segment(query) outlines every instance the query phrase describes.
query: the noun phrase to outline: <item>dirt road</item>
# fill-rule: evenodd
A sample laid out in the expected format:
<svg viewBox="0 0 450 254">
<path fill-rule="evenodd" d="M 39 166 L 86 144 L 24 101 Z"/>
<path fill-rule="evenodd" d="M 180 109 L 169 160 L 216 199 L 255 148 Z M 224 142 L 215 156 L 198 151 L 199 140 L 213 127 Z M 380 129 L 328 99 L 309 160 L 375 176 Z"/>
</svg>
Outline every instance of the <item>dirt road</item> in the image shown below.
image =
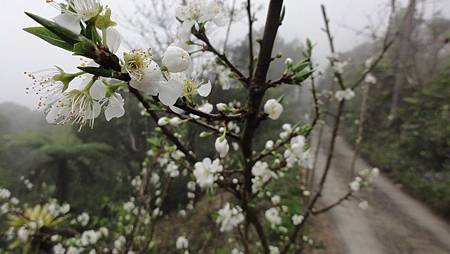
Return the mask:
<svg viewBox="0 0 450 254">
<path fill-rule="evenodd" d="M 321 216 L 326 216 L 325 221 L 329 221 L 327 228 L 333 232 L 334 240 L 340 243 L 339 249 L 327 250 L 320 253 L 366 254 L 450 254 L 450 228 L 448 224 L 435 215 L 426 207 L 406 194 L 385 177 L 380 176 L 375 182 L 371 190 L 358 196 L 369 202 L 370 208 L 364 211 L 358 208 L 359 199 L 347 201 L 327 214 Z M 342 138 L 338 138 L 332 167 L 321 203 L 326 204 L 332 203 L 346 193 L 348 184 L 350 180 L 349 172 L 353 153 L 352 149 Z M 318 169 L 323 168 L 325 159 L 326 145 L 321 148 L 318 163 Z M 360 170 L 371 167 L 359 158 L 355 169 Z M 330 135 L 326 134 L 323 143 L 329 144 Z"/>
</svg>

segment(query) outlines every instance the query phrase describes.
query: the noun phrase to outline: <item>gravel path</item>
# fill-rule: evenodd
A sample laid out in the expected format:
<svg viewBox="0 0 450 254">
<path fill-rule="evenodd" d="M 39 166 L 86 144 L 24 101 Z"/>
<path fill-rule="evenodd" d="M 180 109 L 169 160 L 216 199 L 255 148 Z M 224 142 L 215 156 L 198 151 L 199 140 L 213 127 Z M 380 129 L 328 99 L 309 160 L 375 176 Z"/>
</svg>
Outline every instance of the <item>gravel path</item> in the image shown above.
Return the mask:
<svg viewBox="0 0 450 254">
<path fill-rule="evenodd" d="M 383 176 L 379 176 L 370 190 L 359 196 L 370 203 L 370 208 L 364 212 L 358 208 L 359 200 L 354 199 L 346 202 L 325 215 L 331 224 L 327 226 L 332 232 L 338 242 L 342 243 L 340 249 L 327 250 L 321 253 L 366 254 L 376 254 L 380 253 L 391 254 L 450 254 L 450 228 L 448 224 L 433 213 L 424 205 L 406 194 L 388 179 Z M 350 178 L 349 174 L 351 162 L 353 155 L 353 150 L 342 138 L 338 138 L 331 170 L 324 193 L 321 204 L 330 204 L 345 194 Z M 324 153 L 328 150 L 321 149 L 318 162 L 318 169 L 323 168 L 325 159 Z M 360 158 L 355 166 L 357 170 L 372 168 Z M 323 143 L 327 144 L 330 137 L 329 133 L 324 138 Z"/>
</svg>

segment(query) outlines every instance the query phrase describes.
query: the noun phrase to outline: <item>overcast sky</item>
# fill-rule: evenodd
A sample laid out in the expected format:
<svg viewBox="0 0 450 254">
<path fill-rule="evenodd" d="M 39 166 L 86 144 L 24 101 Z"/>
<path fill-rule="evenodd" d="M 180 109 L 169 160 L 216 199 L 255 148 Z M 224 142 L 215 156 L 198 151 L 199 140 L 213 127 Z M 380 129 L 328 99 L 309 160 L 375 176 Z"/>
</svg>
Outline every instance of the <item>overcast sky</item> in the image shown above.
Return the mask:
<svg viewBox="0 0 450 254">
<path fill-rule="evenodd" d="M 3 12 L 0 16 L 0 22 L 2 29 L 0 44 L 1 72 L 0 81 L 0 103 L 10 101 L 33 108 L 35 103 L 35 98 L 25 95 L 25 88 L 31 84 L 22 72 L 27 71 L 36 71 L 56 65 L 70 70 L 79 63 L 78 59 L 22 31 L 22 28 L 37 25 L 22 13 L 26 11 L 38 14 L 44 17 L 51 18 L 57 14 L 56 10 L 45 4 L 45 0 L 16 0 L 12 1 L 0 0 L 0 8 Z M 317 44 L 316 53 L 318 60 L 323 62 L 323 58 L 328 54 L 326 38 L 321 30 L 323 24 L 320 9 L 322 2 L 327 7 L 336 39 L 336 45 L 339 51 L 344 51 L 368 39 L 363 36 L 356 36 L 355 31 L 376 23 L 386 16 L 385 9 L 387 1 L 383 0 L 285 0 L 286 10 L 286 19 L 279 33 L 288 40 L 310 38 Z M 441 10 L 446 17 L 450 16 L 450 0 L 426 0 L 431 3 L 427 5 L 428 11 Z M 125 14 L 132 1 L 128 0 L 103 0 L 102 2 L 110 5 L 113 10 L 122 10 Z M 244 24 L 234 26 L 233 38 L 237 38 L 245 35 Z M 268 0 L 255 0 L 260 3 L 265 4 Z M 261 23 L 264 18 L 265 12 L 260 18 Z M 123 29 L 119 23 L 119 30 Z M 260 22 L 256 26 L 261 26 Z"/>
</svg>

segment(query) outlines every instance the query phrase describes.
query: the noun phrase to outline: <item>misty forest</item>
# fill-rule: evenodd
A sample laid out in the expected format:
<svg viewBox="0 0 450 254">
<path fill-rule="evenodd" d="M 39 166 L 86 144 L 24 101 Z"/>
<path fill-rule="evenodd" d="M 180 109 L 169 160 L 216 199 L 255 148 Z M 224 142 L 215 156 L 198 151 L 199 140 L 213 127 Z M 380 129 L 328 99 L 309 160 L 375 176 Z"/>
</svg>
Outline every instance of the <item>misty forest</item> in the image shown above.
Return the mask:
<svg viewBox="0 0 450 254">
<path fill-rule="evenodd" d="M 287 39 L 279 32 L 302 5 L 288 0 L 128 0 L 126 9 L 116 9 L 106 0 L 47 0 L 40 3 L 42 10 L 52 9 L 55 15 L 29 11 L 23 6 L 22 14 L 31 24 L 20 31 L 37 43 L 74 58 L 78 63 L 68 70 L 63 60 L 31 71 L 15 65 L 28 80 L 25 100 L 36 100 L 34 109 L 5 100 L 0 102 L 0 253 L 110 254 L 227 254 L 289 254 L 293 253 L 340 254 L 450 254 L 450 15 L 430 6 L 431 0 L 378 0 L 382 10 L 369 25 L 352 30 L 354 36 L 365 40 L 343 50 L 337 42 L 336 28 L 343 29 L 331 16 L 326 1 L 319 6 L 321 44 L 303 32 L 301 38 Z M 3 90 L 16 84 L 2 82 Z"/>
</svg>

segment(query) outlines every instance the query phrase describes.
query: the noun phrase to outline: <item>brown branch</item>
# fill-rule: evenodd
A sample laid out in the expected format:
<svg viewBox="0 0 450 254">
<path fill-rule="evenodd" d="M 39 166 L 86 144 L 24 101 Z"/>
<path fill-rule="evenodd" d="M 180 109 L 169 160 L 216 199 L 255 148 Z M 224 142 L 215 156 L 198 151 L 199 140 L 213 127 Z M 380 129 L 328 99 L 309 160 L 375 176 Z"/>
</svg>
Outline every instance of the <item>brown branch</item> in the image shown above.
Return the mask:
<svg viewBox="0 0 450 254">
<path fill-rule="evenodd" d="M 185 154 L 187 160 L 192 164 L 196 163 L 196 159 L 194 155 L 189 151 L 189 149 L 184 146 L 181 142 L 170 130 L 167 126 L 158 126 L 160 127 L 162 131 L 167 137 L 177 148 L 179 150 Z M 142 95 L 139 91 L 129 86 L 129 90 L 140 102 L 156 123 L 158 122 L 159 118 L 159 117 L 155 112 L 151 110 L 151 108 L 149 104 Z"/>
<path fill-rule="evenodd" d="M 248 218 L 250 223 L 252 223 L 256 230 L 263 249 L 264 254 L 270 254 L 268 243 L 263 230 L 257 219 L 257 216 L 252 216 L 248 202 L 248 198 L 252 191 L 251 183 L 252 175 L 251 170 L 254 164 L 252 160 L 252 144 L 254 135 L 260 123 L 259 111 L 265 92 L 267 89 L 266 80 L 272 57 L 271 58 L 274 44 L 280 24 L 281 14 L 283 4 L 283 0 L 271 0 L 269 5 L 263 37 L 261 44 L 257 65 L 254 78 L 248 81 L 249 89 L 247 107 L 247 117 L 245 122 L 241 140 L 241 148 L 245 164 L 244 177 L 245 180 L 242 198 L 243 208 L 250 217 Z"/>
<path fill-rule="evenodd" d="M 254 58 L 253 29 L 253 24 L 254 20 L 252 15 L 251 4 L 251 0 L 247 0 L 247 8 L 248 24 L 249 34 L 248 32 L 249 48 L 249 80 L 252 80 L 253 78 L 254 66 Z"/>
<path fill-rule="evenodd" d="M 183 115 L 174 112 L 170 112 L 180 118 L 191 122 L 197 125 L 212 131 L 217 134 L 221 134 L 221 131 L 217 128 L 213 126 L 208 124 L 203 121 L 196 119 Z M 226 136 L 235 140 L 239 141 L 240 139 L 241 138 L 237 135 L 233 133 L 229 132 L 227 132 Z"/>
<path fill-rule="evenodd" d="M 335 202 L 319 210 L 315 210 L 313 209 L 311 213 L 313 214 L 311 215 L 318 215 L 327 212 L 332 209 L 336 207 L 342 203 L 343 202 L 351 198 L 353 194 L 352 191 L 348 191 L 344 196 L 340 198 Z"/>
<path fill-rule="evenodd" d="M 219 52 L 211 43 L 209 39 L 204 32 L 202 33 L 196 31 L 192 34 L 197 38 L 205 43 L 204 49 L 212 53 L 218 57 L 236 76 L 236 79 L 240 81 L 245 85 L 247 86 L 249 82 L 248 83 L 249 79 L 234 65 L 231 62 L 225 54 Z"/>
<path fill-rule="evenodd" d="M 332 35 L 331 30 L 329 25 L 330 21 L 327 15 L 324 5 L 321 5 L 322 13 L 324 21 L 325 26 L 325 30 L 324 30 L 327 36 L 330 48 L 331 54 L 332 52 L 332 57 L 329 58 L 330 64 L 330 65 L 333 69 L 335 68 L 337 59 L 335 59 L 336 53 L 335 47 L 334 44 L 334 39 Z M 339 85 L 341 89 L 345 89 L 345 87 L 342 75 L 338 72 L 334 70 L 334 75 L 337 80 Z"/>
</svg>

